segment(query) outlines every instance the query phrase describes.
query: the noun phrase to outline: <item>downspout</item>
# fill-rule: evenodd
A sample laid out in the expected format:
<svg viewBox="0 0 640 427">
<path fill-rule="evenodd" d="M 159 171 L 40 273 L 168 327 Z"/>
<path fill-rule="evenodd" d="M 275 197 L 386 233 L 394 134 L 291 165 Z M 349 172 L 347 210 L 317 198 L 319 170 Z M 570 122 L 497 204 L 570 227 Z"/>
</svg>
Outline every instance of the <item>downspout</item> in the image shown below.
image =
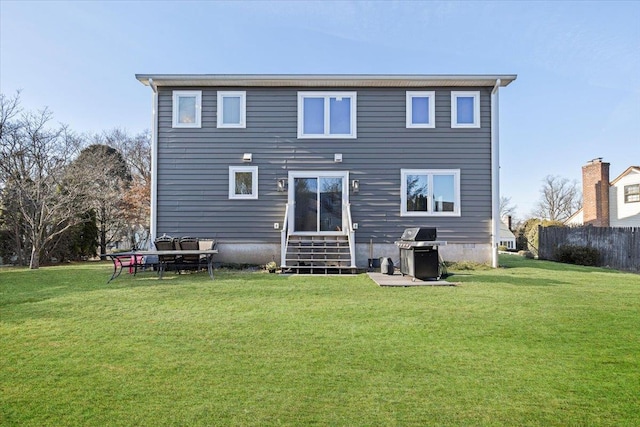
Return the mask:
<svg viewBox="0 0 640 427">
<path fill-rule="evenodd" d="M 499 206 L 500 202 L 499 173 L 500 166 L 499 161 L 499 88 L 501 84 L 501 80 L 497 79 L 493 89 L 491 93 L 492 97 L 491 108 L 491 158 L 492 172 L 491 176 L 492 184 L 492 227 L 491 231 L 492 261 L 492 268 L 498 268 L 498 255 L 499 235 L 500 225 L 499 227 L 500 217 Z"/>
<path fill-rule="evenodd" d="M 152 110 L 151 145 L 151 152 L 152 156 L 151 163 L 151 195 L 150 218 L 150 241 L 149 246 L 151 246 L 151 242 L 155 241 L 157 234 L 157 175 L 158 145 L 158 121 L 157 117 L 158 105 L 158 92 L 157 87 L 151 78 L 149 80 L 149 85 L 153 91 Z"/>
</svg>

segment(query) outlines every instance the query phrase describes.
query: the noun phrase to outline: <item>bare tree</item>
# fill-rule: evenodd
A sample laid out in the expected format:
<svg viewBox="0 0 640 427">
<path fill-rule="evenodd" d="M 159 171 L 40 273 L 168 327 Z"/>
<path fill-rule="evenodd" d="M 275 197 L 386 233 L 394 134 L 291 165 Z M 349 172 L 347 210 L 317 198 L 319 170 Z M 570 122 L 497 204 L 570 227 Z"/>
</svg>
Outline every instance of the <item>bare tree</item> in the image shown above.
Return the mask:
<svg viewBox="0 0 640 427">
<path fill-rule="evenodd" d="M 562 221 L 568 218 L 580 208 L 582 202 L 581 198 L 581 194 L 576 181 L 569 181 L 568 179 L 557 176 L 547 175 L 543 181 L 543 185 L 540 191 L 541 197 L 536 207 L 534 208 L 533 215 L 540 218 L 555 221 Z"/>
<path fill-rule="evenodd" d="M 511 197 L 501 196 L 500 199 L 499 212 L 500 210 L 500 218 L 506 218 L 510 216 L 514 216 L 517 205 L 513 205 L 511 202 Z"/>
<path fill-rule="evenodd" d="M 76 155 L 81 142 L 64 126 L 53 128 L 48 127 L 53 115 L 46 109 L 35 113 L 27 112 L 19 114 L 19 100 L 17 95 L 13 98 L 1 97 L 0 122 L 0 181 L 4 189 L 10 188 L 13 205 L 17 211 L 19 220 L 23 222 L 31 250 L 29 266 L 33 269 L 39 268 L 41 255 L 44 251 L 46 245 L 62 233 L 82 220 L 78 213 L 82 211 L 83 201 L 78 183 L 66 175 L 68 162 Z"/>
</svg>

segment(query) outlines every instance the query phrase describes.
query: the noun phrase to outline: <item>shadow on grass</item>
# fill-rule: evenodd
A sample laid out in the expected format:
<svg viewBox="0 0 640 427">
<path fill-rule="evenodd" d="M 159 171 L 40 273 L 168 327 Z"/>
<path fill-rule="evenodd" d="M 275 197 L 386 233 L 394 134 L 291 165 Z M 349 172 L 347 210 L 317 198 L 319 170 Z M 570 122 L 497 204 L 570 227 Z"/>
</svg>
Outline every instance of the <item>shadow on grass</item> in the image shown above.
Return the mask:
<svg viewBox="0 0 640 427">
<path fill-rule="evenodd" d="M 541 270 L 564 272 L 595 273 L 604 273 L 617 274 L 632 273 L 630 272 L 617 270 L 605 267 L 593 267 L 562 263 L 550 260 L 546 260 L 528 259 L 512 255 L 500 256 L 500 266 L 504 268 L 533 268 Z"/>
<path fill-rule="evenodd" d="M 517 286 L 540 287 L 544 287 L 565 285 L 569 284 L 569 282 L 553 279 L 548 279 L 506 276 L 502 275 L 475 275 L 466 273 L 460 274 L 454 273 L 446 280 L 456 280 L 457 278 L 462 279 L 460 283 L 472 283 L 495 284 L 507 284 Z"/>
<path fill-rule="evenodd" d="M 167 274 L 161 281 L 155 271 L 143 271 L 134 276 L 124 269 L 119 277 L 107 283 L 113 271 L 111 263 L 101 262 L 86 262 L 82 263 L 43 267 L 35 270 L 19 267 L 13 267 L 0 269 L 0 307 L 7 307 L 19 304 L 37 303 L 55 298 L 61 298 L 74 294 L 101 291 L 116 291 L 133 287 L 166 286 L 176 286 L 183 285 L 185 281 L 177 280 L 181 275 Z M 205 272 L 189 275 L 191 277 L 202 276 L 209 280 L 209 275 Z"/>
</svg>

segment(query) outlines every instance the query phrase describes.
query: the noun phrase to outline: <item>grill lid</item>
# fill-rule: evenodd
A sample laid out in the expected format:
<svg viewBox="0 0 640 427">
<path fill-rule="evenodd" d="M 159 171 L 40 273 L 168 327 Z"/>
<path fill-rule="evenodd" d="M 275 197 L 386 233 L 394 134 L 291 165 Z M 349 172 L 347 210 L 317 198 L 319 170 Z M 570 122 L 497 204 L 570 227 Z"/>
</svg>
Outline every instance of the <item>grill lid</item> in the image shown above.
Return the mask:
<svg viewBox="0 0 640 427">
<path fill-rule="evenodd" d="M 436 228 L 422 227 L 416 227 L 414 228 L 409 228 L 405 229 L 402 235 L 401 240 L 406 241 L 435 241 L 437 237 L 437 233 Z"/>
</svg>

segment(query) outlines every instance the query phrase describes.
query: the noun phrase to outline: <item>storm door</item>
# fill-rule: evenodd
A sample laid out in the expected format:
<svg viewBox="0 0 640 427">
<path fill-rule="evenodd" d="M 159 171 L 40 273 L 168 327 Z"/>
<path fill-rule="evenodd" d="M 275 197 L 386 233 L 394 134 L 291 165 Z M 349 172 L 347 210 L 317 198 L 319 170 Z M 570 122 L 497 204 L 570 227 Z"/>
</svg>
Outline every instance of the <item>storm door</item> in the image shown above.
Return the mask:
<svg viewBox="0 0 640 427">
<path fill-rule="evenodd" d="M 348 179 L 347 173 L 313 173 L 291 172 L 289 180 L 289 194 L 291 205 L 293 206 L 292 227 L 293 233 L 343 234 L 344 227 L 343 205 L 347 202 L 348 192 L 346 186 Z"/>
</svg>

